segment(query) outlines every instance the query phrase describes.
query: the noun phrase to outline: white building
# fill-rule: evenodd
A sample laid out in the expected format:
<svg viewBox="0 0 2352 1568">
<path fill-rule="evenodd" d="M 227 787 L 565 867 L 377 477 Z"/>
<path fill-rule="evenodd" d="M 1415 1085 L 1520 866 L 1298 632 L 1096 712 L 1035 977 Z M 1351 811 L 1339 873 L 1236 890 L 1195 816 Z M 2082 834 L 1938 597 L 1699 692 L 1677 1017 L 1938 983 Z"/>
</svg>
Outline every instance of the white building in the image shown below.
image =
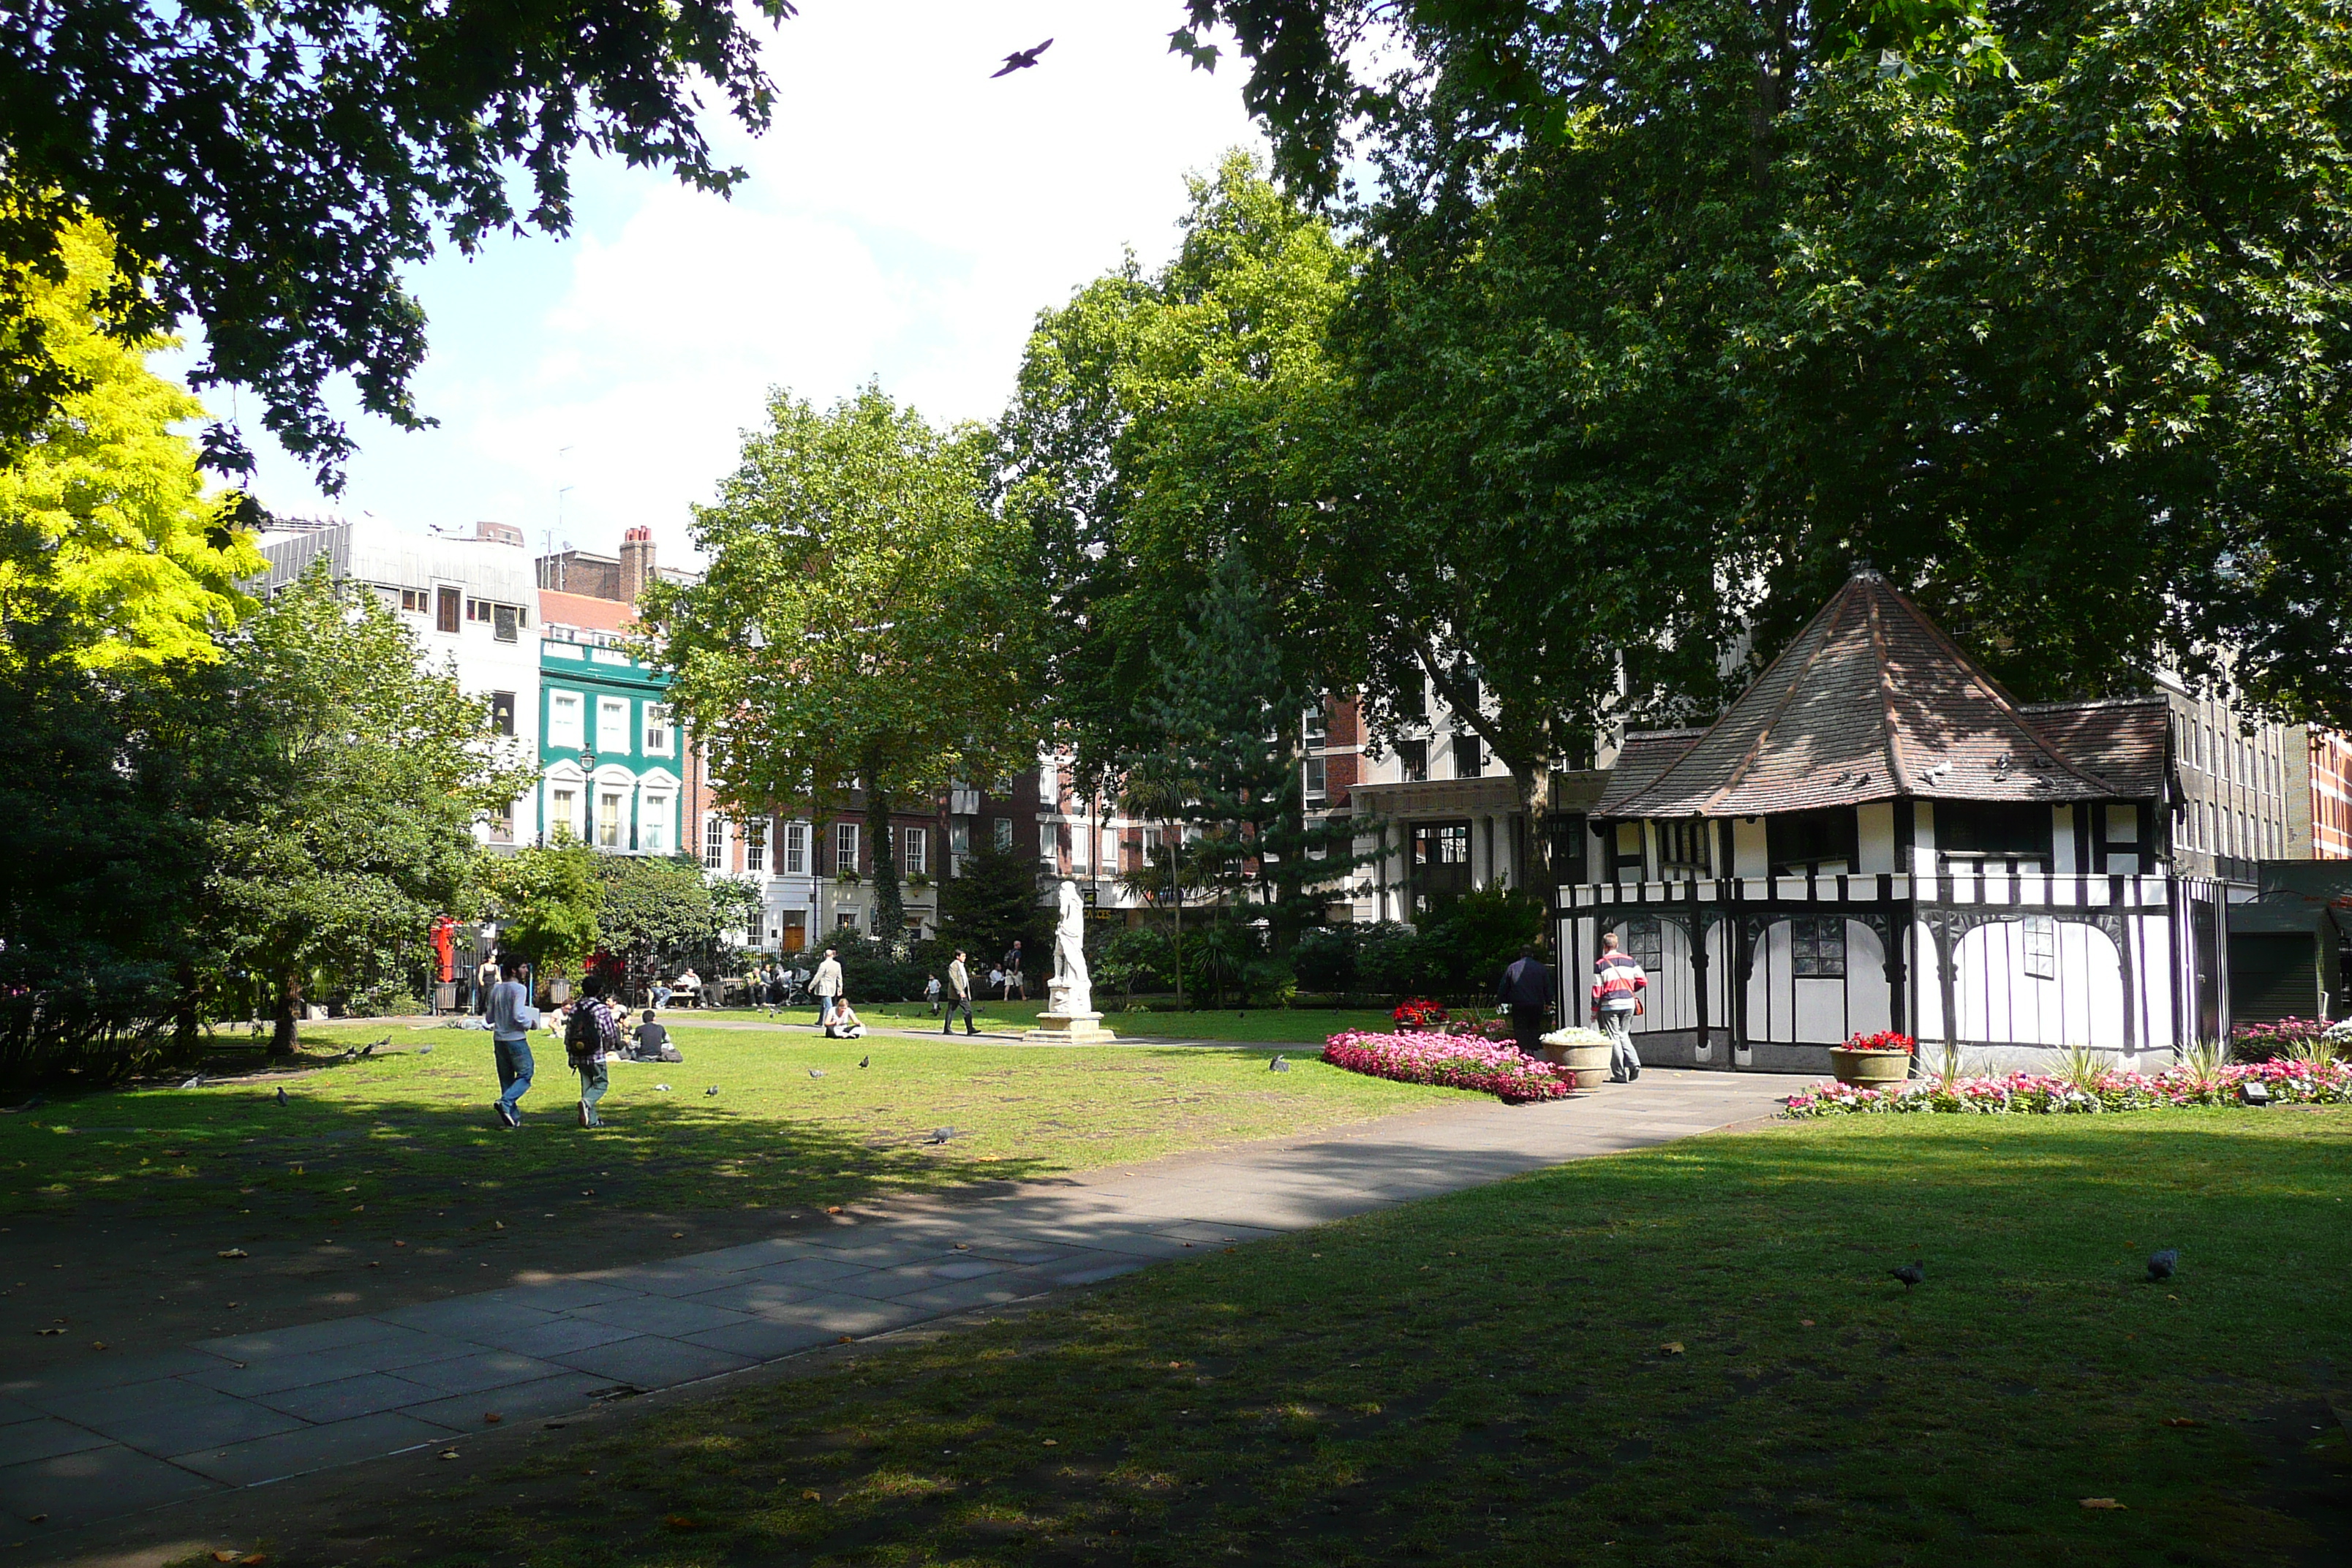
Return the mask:
<svg viewBox="0 0 2352 1568">
<path fill-rule="evenodd" d="M 322 558 L 337 581 L 366 585 L 409 626 L 425 660 L 451 667 L 462 691 L 489 698 L 500 734 L 512 738 L 516 759 L 535 760 L 539 751 L 540 652 L 534 625 L 538 595 L 533 566 L 520 529 L 495 522 L 477 523 L 472 537 L 405 534 L 372 522 L 278 522 L 256 540 L 271 568 L 248 588 L 265 594 L 290 583 Z M 530 843 L 538 834 L 535 799 L 528 795 L 515 802 L 505 818 L 476 826 L 477 837 L 494 847 Z"/>
</svg>

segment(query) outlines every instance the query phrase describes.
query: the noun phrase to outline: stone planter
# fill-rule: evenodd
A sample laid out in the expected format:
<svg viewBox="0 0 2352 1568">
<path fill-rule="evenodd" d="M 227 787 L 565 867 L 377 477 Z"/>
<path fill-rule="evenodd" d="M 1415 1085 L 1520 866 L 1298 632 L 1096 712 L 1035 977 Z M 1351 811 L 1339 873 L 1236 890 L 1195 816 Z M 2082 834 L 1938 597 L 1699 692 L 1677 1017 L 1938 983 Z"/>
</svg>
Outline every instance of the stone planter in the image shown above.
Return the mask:
<svg viewBox="0 0 2352 1568">
<path fill-rule="evenodd" d="M 1578 1089 L 1590 1089 L 1610 1081 L 1612 1044 L 1607 1037 L 1597 1031 L 1582 1028 L 1570 1028 L 1552 1032 L 1541 1037 L 1544 1060 L 1570 1068 Z"/>
<path fill-rule="evenodd" d="M 1830 1051 L 1833 1077 L 1842 1084 L 1871 1088 L 1889 1088 L 1906 1081 L 1909 1075 L 1911 1054 L 1904 1051 L 1856 1050 L 1832 1047 Z"/>
</svg>

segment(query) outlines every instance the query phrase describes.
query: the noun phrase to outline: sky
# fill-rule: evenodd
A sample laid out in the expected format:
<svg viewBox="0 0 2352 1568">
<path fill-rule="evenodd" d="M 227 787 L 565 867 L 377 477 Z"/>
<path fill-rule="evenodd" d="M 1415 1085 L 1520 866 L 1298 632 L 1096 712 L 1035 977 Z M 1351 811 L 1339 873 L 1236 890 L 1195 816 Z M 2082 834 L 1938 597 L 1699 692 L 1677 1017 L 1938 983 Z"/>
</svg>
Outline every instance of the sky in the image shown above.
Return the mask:
<svg viewBox="0 0 2352 1568">
<path fill-rule="evenodd" d="M 280 515 L 372 517 L 404 531 L 470 531 L 478 519 L 521 525 L 535 552 L 549 539 L 610 554 L 628 525 L 650 526 L 665 564 L 690 562 L 690 505 L 710 500 L 774 385 L 824 405 L 872 380 L 937 421 L 992 418 L 1005 405 L 1033 319 L 1134 250 L 1150 267 L 1172 253 L 1187 173 L 1208 170 L 1229 147 L 1265 148 L 1241 107 L 1242 67 L 1230 58 L 1210 74 L 1167 52 L 1167 34 L 1184 19 L 1181 0 L 803 0 L 799 16 L 762 34 L 779 96 L 773 128 L 754 141 L 715 110 L 705 116 L 716 147 L 751 175 L 730 200 L 698 195 L 656 174 L 601 161 L 575 165 L 576 225 L 567 238 L 498 238 L 474 261 L 446 253 L 417 271 L 412 284 L 430 316 L 431 355 L 415 382 L 420 405 L 440 426 L 417 435 L 354 416 L 360 448 L 341 497 L 326 498 L 259 426 L 256 399 L 222 388 L 205 395 L 215 415 L 235 416 L 261 458 L 256 493 Z M 1053 38 L 1037 68 L 991 79 L 1003 55 Z"/>
</svg>

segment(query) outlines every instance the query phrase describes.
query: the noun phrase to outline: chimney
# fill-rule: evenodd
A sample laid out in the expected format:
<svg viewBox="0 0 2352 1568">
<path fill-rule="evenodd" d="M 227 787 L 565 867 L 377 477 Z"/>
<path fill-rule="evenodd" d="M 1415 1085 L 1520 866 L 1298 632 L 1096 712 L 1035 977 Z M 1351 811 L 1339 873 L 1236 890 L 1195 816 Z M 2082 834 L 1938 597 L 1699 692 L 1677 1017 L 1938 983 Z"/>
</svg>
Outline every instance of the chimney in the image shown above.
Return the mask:
<svg viewBox="0 0 2352 1568">
<path fill-rule="evenodd" d="M 636 526 L 626 529 L 620 551 L 620 598 L 633 605 L 655 575 L 655 548 L 648 527 Z"/>
</svg>

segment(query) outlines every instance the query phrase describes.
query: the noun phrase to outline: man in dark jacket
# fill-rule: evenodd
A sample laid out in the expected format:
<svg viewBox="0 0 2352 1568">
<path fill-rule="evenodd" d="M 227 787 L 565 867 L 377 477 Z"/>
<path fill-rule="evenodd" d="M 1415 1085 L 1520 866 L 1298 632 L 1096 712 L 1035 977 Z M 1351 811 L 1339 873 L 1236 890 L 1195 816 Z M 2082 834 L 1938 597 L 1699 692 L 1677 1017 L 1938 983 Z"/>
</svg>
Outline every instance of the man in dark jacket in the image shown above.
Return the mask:
<svg viewBox="0 0 2352 1568">
<path fill-rule="evenodd" d="M 1532 1057 L 1541 1054 L 1540 1039 L 1555 995 L 1552 973 L 1537 954 L 1537 949 L 1530 945 L 1523 948 L 1519 958 L 1507 968 L 1497 987 L 1497 1005 L 1507 1005 L 1517 1045 L 1524 1054 Z"/>
</svg>

